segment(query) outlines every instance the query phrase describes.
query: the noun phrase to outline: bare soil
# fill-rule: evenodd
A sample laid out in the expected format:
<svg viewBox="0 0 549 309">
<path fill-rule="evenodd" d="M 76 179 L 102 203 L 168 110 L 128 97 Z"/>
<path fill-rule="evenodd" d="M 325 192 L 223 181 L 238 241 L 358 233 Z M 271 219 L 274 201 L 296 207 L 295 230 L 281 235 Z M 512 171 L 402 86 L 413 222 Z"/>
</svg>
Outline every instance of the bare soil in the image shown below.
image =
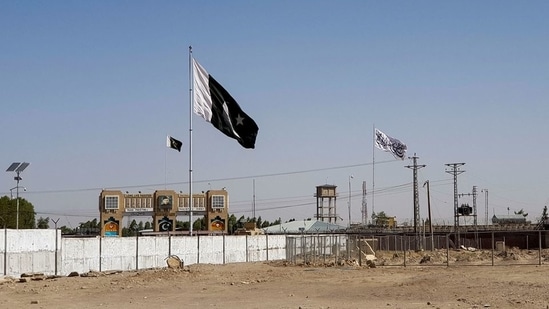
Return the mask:
<svg viewBox="0 0 549 309">
<path fill-rule="evenodd" d="M 340 261 L 292 265 L 283 261 L 255 263 L 241 263 L 221 265 L 192 265 L 181 268 L 168 268 L 130 272 L 92 272 L 73 277 L 46 277 L 35 274 L 22 283 L 20 278 L 0 278 L 0 308 L 220 308 L 492 308 L 549 308 L 548 278 L 549 268 L 543 252 L 542 265 L 535 265 L 539 260 L 539 252 L 517 250 L 492 256 L 492 252 L 451 252 L 450 267 L 446 267 L 447 252 L 408 253 L 407 267 L 399 266 L 378 266 L 399 263 L 403 257 L 392 253 L 378 254 L 377 267 L 358 266 L 357 261 Z M 493 257 L 497 266 L 491 266 Z"/>
</svg>

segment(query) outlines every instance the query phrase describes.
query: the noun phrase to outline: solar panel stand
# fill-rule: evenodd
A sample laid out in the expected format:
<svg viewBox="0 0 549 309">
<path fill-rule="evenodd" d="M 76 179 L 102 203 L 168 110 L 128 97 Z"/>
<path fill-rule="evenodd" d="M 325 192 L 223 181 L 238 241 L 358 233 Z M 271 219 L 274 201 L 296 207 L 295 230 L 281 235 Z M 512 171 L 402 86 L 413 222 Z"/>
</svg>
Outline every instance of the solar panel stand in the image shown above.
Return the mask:
<svg viewBox="0 0 549 309">
<path fill-rule="evenodd" d="M 14 178 L 17 184 L 15 188 L 16 188 L 16 229 L 20 228 L 19 227 L 19 181 L 23 180 L 20 176 L 20 173 L 26 169 L 30 164 L 31 163 L 25 162 L 21 163 L 19 162 L 15 162 L 10 165 L 6 171 L 7 172 L 14 172 L 17 174 Z"/>
</svg>

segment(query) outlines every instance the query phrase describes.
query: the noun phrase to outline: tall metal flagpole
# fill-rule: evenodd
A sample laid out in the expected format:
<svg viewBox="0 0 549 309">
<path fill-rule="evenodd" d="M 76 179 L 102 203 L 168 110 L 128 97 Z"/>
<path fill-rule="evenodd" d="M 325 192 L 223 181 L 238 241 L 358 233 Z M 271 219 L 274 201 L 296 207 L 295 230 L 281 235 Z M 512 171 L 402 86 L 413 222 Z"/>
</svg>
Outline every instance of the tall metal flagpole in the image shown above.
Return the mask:
<svg viewBox="0 0 549 309">
<path fill-rule="evenodd" d="M 164 190 L 166 190 L 167 184 L 167 147 L 163 147 L 165 148 L 165 177 Z"/>
<path fill-rule="evenodd" d="M 194 102 L 193 101 L 193 76 L 192 71 L 193 73 L 192 62 L 192 46 L 189 46 L 189 105 L 190 109 L 189 110 L 189 126 L 190 124 L 189 131 L 189 235 L 192 236 L 193 234 L 193 201 L 192 173 L 193 169 L 192 162 L 192 126 L 193 106 Z"/>
<path fill-rule="evenodd" d="M 375 129 L 375 124 L 373 124 L 373 134 L 372 153 L 372 204 L 371 208 L 372 218 L 372 224 L 374 224 L 373 219 L 373 217 L 375 213 L 375 142 L 376 138 Z"/>
</svg>

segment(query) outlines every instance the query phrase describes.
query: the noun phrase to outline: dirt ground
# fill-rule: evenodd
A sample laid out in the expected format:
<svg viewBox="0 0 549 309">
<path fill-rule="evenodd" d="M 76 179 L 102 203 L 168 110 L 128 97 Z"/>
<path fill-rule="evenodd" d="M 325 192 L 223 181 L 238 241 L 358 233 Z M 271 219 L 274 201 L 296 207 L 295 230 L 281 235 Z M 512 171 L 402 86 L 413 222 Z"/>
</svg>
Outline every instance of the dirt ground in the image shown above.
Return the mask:
<svg viewBox="0 0 549 309">
<path fill-rule="evenodd" d="M 0 308 L 247 308 L 457 308 L 549 308 L 549 262 L 543 257 L 542 265 L 517 265 L 523 260 L 537 262 L 539 258 L 537 251 L 502 253 L 496 256 L 496 266 L 491 266 L 492 254 L 485 252 L 452 252 L 449 267 L 445 266 L 446 252 L 409 254 L 407 266 L 378 266 L 392 264 L 391 259 L 400 260 L 401 256 L 392 254 L 380 255 L 376 267 L 359 266 L 357 261 L 322 262 L 293 265 L 283 261 L 213 265 L 191 265 L 178 269 L 168 268 L 130 272 L 118 272 L 88 273 L 73 277 L 43 278 L 36 274 L 33 280 L 21 283 L 19 278 L 0 278 Z"/>
</svg>

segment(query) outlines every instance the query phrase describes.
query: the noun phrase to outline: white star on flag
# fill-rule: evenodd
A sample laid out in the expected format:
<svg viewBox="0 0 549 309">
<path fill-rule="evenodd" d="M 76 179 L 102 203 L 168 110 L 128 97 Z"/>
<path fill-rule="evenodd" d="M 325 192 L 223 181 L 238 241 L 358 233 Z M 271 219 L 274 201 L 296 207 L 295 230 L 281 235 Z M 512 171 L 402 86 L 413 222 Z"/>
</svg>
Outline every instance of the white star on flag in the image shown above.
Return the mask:
<svg viewBox="0 0 549 309">
<path fill-rule="evenodd" d="M 238 114 L 237 118 L 236 116 L 237 125 L 243 125 L 243 122 L 244 118 L 240 116 L 242 115 Z"/>
</svg>

